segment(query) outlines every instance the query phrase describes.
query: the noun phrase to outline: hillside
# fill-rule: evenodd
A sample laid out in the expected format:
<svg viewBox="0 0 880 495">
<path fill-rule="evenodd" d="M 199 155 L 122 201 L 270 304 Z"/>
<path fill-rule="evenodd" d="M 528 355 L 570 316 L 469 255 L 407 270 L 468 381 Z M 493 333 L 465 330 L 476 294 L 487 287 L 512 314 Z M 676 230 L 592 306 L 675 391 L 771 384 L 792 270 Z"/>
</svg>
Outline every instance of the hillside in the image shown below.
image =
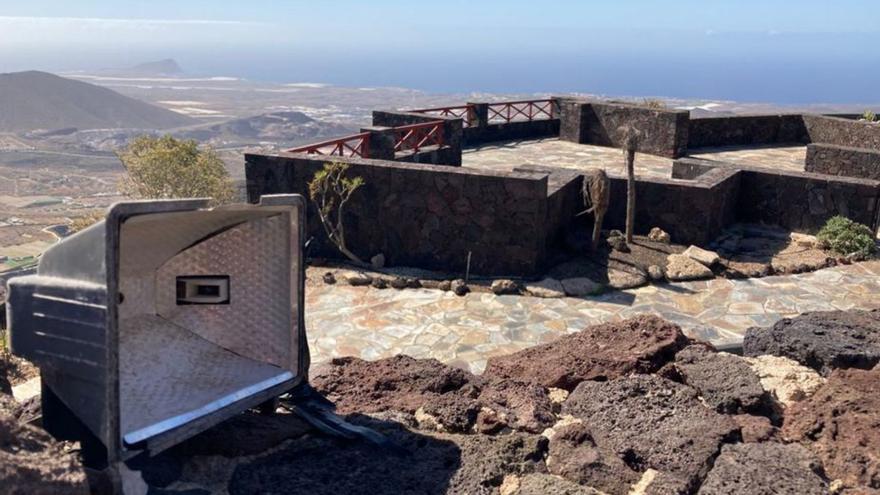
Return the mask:
<svg viewBox="0 0 880 495">
<path fill-rule="evenodd" d="M 123 72 L 134 74 L 147 75 L 178 75 L 183 73 L 183 71 L 176 61 L 172 59 L 165 59 L 163 60 L 144 63 L 125 69 Z"/>
<path fill-rule="evenodd" d="M 0 132 L 18 132 L 39 129 L 52 130 L 66 128 L 88 129 L 121 128 L 164 129 L 190 125 L 196 120 L 126 96 L 106 88 L 37 71 L 0 74 Z"/>
</svg>

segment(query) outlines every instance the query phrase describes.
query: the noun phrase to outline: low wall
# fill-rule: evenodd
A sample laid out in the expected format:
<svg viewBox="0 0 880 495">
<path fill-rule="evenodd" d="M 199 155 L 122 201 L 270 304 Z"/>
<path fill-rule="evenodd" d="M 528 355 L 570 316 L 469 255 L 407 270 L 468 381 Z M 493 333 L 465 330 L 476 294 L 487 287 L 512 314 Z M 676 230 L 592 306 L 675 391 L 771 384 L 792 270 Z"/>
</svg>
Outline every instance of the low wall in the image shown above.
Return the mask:
<svg viewBox="0 0 880 495">
<path fill-rule="evenodd" d="M 429 149 L 417 153 L 405 152 L 395 154 L 395 160 L 412 163 L 459 166 L 461 165 L 461 151 L 463 144 L 463 124 L 461 119 L 407 112 L 381 111 L 373 111 L 373 127 L 396 127 L 438 121 L 444 121 L 444 148 L 439 150 Z"/>
<path fill-rule="evenodd" d="M 719 170 L 704 174 L 694 181 L 654 178 L 636 178 L 636 201 L 635 234 L 647 234 L 652 227 L 659 227 L 668 232 L 676 243 L 705 245 L 715 239 L 726 226 L 734 222 L 736 203 L 740 188 L 739 174 L 734 170 Z M 611 177 L 611 205 L 606 218 L 606 228 L 624 229 L 625 225 L 626 205 L 626 179 L 622 177 Z"/>
<path fill-rule="evenodd" d="M 528 121 L 492 124 L 464 128 L 464 144 L 469 147 L 492 142 L 519 140 L 538 139 L 559 136 L 560 119 L 545 119 Z"/>
<path fill-rule="evenodd" d="M 808 144 L 807 149 L 805 169 L 808 172 L 840 176 L 853 177 L 880 180 L 880 151 L 823 144 Z"/>
<path fill-rule="evenodd" d="M 803 118 L 811 142 L 847 147 L 871 149 L 880 151 L 880 124 L 828 116 L 805 114 Z"/>
<path fill-rule="evenodd" d="M 798 114 L 783 114 L 779 115 L 742 115 L 722 117 L 696 118 L 691 118 L 689 124 L 688 144 L 689 148 L 790 143 L 805 143 L 809 141 L 809 137 L 802 116 Z"/>
<path fill-rule="evenodd" d="M 740 170 L 740 189 L 736 210 L 736 221 L 772 224 L 797 232 L 816 233 L 828 219 L 836 215 L 841 215 L 876 229 L 878 208 L 880 208 L 880 182 L 874 180 L 832 176 L 803 172 L 781 172 L 771 169 L 719 162 L 686 158 L 677 161 L 675 165 L 681 174 L 688 170 L 694 171 L 700 167 L 727 171 Z"/>
<path fill-rule="evenodd" d="M 641 152 L 674 158 L 687 154 L 689 112 L 676 110 L 654 109 L 638 105 L 569 99 L 561 98 L 560 103 L 560 138 L 571 142 L 620 148 L 623 135 L 622 126 L 632 125 L 641 131 L 642 135 L 638 148 Z"/>
<path fill-rule="evenodd" d="M 384 253 L 388 264 L 464 272 L 468 253 L 472 252 L 471 273 L 491 275 L 529 275 L 537 273 L 545 259 L 547 228 L 547 175 L 484 172 L 464 168 L 410 164 L 393 161 L 334 157 L 334 161 L 348 162 L 350 175 L 363 177 L 365 185 L 355 193 L 346 207 L 345 232 L 349 248 L 366 260 L 378 253 Z M 282 153 L 278 155 L 245 154 L 249 202 L 264 194 L 297 193 L 308 196 L 308 183 L 326 161 L 313 155 Z M 340 254 L 328 241 L 313 207 L 309 208 L 308 231 L 317 241 L 313 255 L 338 258 Z"/>
</svg>

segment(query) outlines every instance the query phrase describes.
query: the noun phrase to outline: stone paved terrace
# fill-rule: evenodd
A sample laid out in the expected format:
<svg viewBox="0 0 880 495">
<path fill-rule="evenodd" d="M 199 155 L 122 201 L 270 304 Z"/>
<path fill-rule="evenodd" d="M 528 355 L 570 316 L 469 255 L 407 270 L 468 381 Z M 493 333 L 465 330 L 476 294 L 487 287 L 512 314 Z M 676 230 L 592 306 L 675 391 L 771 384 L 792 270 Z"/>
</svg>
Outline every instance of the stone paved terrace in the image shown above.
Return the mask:
<svg viewBox="0 0 880 495">
<path fill-rule="evenodd" d="M 800 172 L 804 171 L 806 156 L 806 146 L 801 145 L 783 146 L 777 145 L 775 146 L 752 146 L 748 147 L 738 146 L 734 147 L 698 148 L 690 150 L 689 156 L 713 160 L 725 161 L 738 164 L 771 168 L 778 170 Z"/>
<path fill-rule="evenodd" d="M 542 165 L 584 170 L 592 168 L 604 168 L 610 176 L 625 176 L 622 153 L 620 149 L 573 143 L 555 138 L 493 143 L 463 150 L 462 166 L 499 171 L 509 171 L 522 165 Z M 707 148 L 695 149 L 691 156 L 783 170 L 803 171 L 806 153 L 806 146 L 766 146 Z M 671 176 L 672 159 L 640 153 L 635 159 L 636 174 L 640 176 L 667 178 Z"/>
<path fill-rule="evenodd" d="M 880 308 L 880 260 L 851 265 L 844 265 L 804 274 L 740 280 L 716 279 L 710 281 L 675 283 L 608 293 L 597 297 L 548 299 L 520 296 L 497 296 L 487 293 L 472 293 L 462 297 L 438 290 L 422 289 L 395 290 L 352 287 L 341 283 L 333 285 L 310 284 L 306 294 L 306 315 L 313 363 L 339 356 L 352 355 L 368 359 L 377 359 L 402 353 L 417 357 L 431 357 L 478 372 L 484 369 L 487 358 L 513 352 L 540 343 L 548 342 L 593 324 L 623 319 L 642 313 L 654 313 L 681 325 L 689 335 L 719 344 L 739 342 L 748 327 L 769 325 L 780 319 L 809 311 Z M 309 271 L 309 278 L 320 278 L 321 269 L 317 268 Z"/>
</svg>

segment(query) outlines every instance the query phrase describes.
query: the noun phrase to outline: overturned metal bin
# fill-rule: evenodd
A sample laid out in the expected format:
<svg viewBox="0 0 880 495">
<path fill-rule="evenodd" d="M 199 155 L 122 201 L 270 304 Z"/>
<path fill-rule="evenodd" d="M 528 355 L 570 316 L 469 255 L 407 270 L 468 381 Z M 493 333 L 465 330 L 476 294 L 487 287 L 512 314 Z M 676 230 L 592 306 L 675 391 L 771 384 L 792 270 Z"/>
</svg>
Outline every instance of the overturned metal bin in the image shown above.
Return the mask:
<svg viewBox="0 0 880 495">
<path fill-rule="evenodd" d="M 9 280 L 7 310 L 11 351 L 39 365 L 43 382 L 43 425 L 53 435 L 88 441 L 110 465 L 142 454 L 153 455 L 246 409 L 262 404 L 306 382 L 309 359 L 303 316 L 303 270 L 304 200 L 298 195 L 263 196 L 258 205 L 238 204 L 209 209 L 205 200 L 142 201 L 119 203 L 110 208 L 105 220 L 66 239 L 44 252 L 36 274 Z"/>
</svg>

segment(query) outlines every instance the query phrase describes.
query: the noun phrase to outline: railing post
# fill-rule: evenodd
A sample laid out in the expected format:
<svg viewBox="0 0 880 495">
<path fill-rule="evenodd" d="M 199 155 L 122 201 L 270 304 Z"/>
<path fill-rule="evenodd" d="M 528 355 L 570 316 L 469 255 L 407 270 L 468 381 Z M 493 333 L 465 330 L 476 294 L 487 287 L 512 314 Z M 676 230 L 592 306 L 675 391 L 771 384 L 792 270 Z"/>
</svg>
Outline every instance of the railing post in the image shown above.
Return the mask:
<svg viewBox="0 0 880 495">
<path fill-rule="evenodd" d="M 385 127 L 375 126 L 362 128 L 360 132 L 369 132 L 370 135 L 365 158 L 385 160 L 394 160 L 395 156 L 394 145 L 395 147 L 395 136 L 394 129 L 390 127 Z"/>
<path fill-rule="evenodd" d="M 489 117 L 489 103 L 469 103 L 466 105 L 470 105 L 472 114 L 471 117 L 470 127 L 484 127 L 488 125 Z"/>
</svg>

